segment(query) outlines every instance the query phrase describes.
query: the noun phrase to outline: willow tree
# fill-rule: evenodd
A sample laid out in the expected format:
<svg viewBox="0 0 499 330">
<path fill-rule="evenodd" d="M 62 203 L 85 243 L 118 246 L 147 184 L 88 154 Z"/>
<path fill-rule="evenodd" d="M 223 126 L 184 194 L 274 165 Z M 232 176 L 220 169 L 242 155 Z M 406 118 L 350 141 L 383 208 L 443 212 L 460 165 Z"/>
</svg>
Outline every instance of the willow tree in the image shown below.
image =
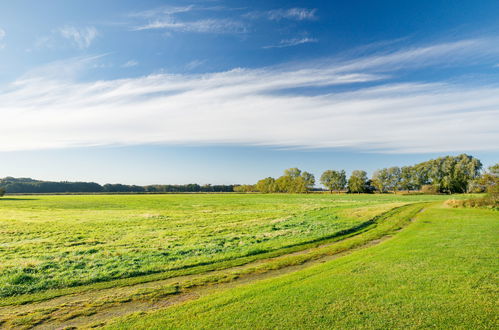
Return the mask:
<svg viewBox="0 0 499 330">
<path fill-rule="evenodd" d="M 346 174 L 344 170 L 339 171 L 333 170 L 325 170 L 321 176 L 320 180 L 323 185 L 332 193 L 333 191 L 337 191 L 339 193 L 340 190 L 344 189 L 347 183 Z"/>
<path fill-rule="evenodd" d="M 367 174 L 365 171 L 359 170 L 354 170 L 351 175 L 348 181 L 348 188 L 349 192 L 356 193 L 362 193 L 366 191 L 367 183 Z"/>
</svg>

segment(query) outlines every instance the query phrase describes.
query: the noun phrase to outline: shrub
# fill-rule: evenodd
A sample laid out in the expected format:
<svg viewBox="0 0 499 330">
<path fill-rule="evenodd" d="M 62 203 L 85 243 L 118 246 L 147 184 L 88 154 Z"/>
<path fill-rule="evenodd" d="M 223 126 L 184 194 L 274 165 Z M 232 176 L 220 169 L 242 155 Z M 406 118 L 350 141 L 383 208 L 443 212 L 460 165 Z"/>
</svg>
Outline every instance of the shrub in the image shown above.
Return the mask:
<svg viewBox="0 0 499 330">
<path fill-rule="evenodd" d="M 486 196 L 481 198 L 476 198 L 465 200 L 449 200 L 444 203 L 449 206 L 454 208 L 463 207 L 475 208 L 479 207 L 488 208 L 499 210 L 499 194 L 490 194 Z"/>
<path fill-rule="evenodd" d="M 425 194 L 437 194 L 439 191 L 437 186 L 435 185 L 423 185 L 421 189 L 421 192 Z"/>
</svg>

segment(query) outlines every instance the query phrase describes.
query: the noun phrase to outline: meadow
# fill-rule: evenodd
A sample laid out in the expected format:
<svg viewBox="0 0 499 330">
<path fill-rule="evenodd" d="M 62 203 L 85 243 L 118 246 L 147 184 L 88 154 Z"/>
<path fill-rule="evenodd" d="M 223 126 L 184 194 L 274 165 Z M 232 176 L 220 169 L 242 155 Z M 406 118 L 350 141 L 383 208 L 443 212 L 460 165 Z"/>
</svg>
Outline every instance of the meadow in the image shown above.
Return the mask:
<svg viewBox="0 0 499 330">
<path fill-rule="evenodd" d="M 324 238 L 359 225 L 381 212 L 405 202 L 429 198 L 422 196 L 360 196 L 316 194 L 302 195 L 145 195 L 27 196 L 0 200 L 0 298 L 49 289 L 74 286 L 179 269 L 268 252 Z"/>
<path fill-rule="evenodd" d="M 196 300 L 151 313 L 128 317 L 110 325 L 109 329 L 205 329 L 220 328 L 249 329 L 385 329 L 389 328 L 410 329 L 497 329 L 499 325 L 498 291 L 498 242 L 499 224 L 497 211 L 474 209 L 452 209 L 440 204 L 427 207 L 411 225 L 386 242 L 341 258 L 286 275 L 212 294 Z"/>
<path fill-rule="evenodd" d="M 283 194 L 169 194 L 165 195 L 52 195 L 8 196 L 0 201 L 0 323 L 12 327 L 28 328 L 41 324 L 56 324 L 58 328 L 92 323 L 101 324 L 106 311 L 114 308 L 113 317 L 127 315 L 138 310 L 150 311 L 158 308 L 157 301 L 170 301 L 172 296 L 182 297 L 197 288 L 259 278 L 263 274 L 272 277 L 283 272 L 296 271 L 316 262 L 322 262 L 398 234 L 423 208 L 441 204 L 449 197 L 445 195 Z M 143 324 L 163 324 L 163 314 Z"/>
</svg>

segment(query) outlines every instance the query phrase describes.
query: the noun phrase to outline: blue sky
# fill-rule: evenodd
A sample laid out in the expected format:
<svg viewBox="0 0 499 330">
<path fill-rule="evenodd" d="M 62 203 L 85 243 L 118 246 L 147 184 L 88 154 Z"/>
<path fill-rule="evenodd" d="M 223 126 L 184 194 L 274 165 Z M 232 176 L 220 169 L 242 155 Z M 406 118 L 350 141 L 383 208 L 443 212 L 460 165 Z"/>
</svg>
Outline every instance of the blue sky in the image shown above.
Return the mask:
<svg viewBox="0 0 499 330">
<path fill-rule="evenodd" d="M 324 169 L 364 169 L 370 172 L 380 167 L 410 164 L 434 157 L 465 152 L 479 157 L 487 166 L 499 161 L 499 1 L 109 1 L 48 1 L 3 1 L 0 8 L 0 176 L 25 176 L 55 180 L 82 180 L 141 184 L 162 183 L 250 183 L 267 175 L 278 176 L 284 168 L 298 166 L 319 176 Z"/>
</svg>

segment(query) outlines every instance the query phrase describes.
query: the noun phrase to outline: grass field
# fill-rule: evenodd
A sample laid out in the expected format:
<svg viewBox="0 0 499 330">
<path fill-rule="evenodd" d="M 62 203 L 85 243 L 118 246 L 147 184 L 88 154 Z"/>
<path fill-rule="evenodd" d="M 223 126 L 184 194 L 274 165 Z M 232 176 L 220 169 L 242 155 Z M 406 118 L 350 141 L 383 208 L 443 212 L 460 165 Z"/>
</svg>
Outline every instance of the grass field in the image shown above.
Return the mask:
<svg viewBox="0 0 499 330">
<path fill-rule="evenodd" d="M 499 292 L 498 285 L 499 260 L 498 256 L 499 230 L 499 217 L 497 211 L 474 209 L 450 209 L 440 205 L 428 208 L 418 216 L 415 222 L 387 242 L 302 271 L 204 297 L 198 300 L 150 314 L 130 317 L 114 324 L 109 328 L 132 329 L 162 329 L 171 328 L 200 329 L 223 328 L 246 329 L 312 329 L 385 328 L 497 329 L 499 310 L 497 302 Z"/>
<path fill-rule="evenodd" d="M 432 205 L 442 205 L 447 196 L 404 195 L 268 194 L 192 194 L 188 195 L 125 195 L 21 196 L 0 198 L 0 326 L 26 328 L 41 325 L 60 328 L 107 323 L 110 319 L 137 311 L 152 311 L 173 301 L 187 299 L 193 290 L 261 279 L 306 268 L 315 263 L 328 261 L 340 254 L 366 247 L 390 236 L 400 237 L 398 230 L 406 226 L 422 208 L 431 207 L 431 212 L 443 211 L 442 218 L 464 210 L 436 209 Z M 163 314 L 146 317 L 144 325 L 163 327 L 163 322 L 183 313 L 182 307 Z M 229 308 L 226 320 L 214 314 L 214 319 L 230 323 L 233 317 L 251 321 L 250 315 L 233 315 Z M 177 318 L 178 327 L 195 327 L 210 320 L 199 319 L 199 323 L 188 324 Z M 192 306 L 213 310 L 218 308 L 201 301 Z M 131 325 L 141 325 L 141 319 L 131 319 Z M 225 294 L 232 297 L 239 294 L 238 289 Z M 497 212 L 484 214 L 497 219 Z M 484 245 L 495 241 L 485 237 Z M 381 268 L 396 269 L 384 263 Z M 261 291 L 264 296 L 273 285 Z"/>
<path fill-rule="evenodd" d="M 418 196 L 276 195 L 159 195 L 133 196 L 34 196 L 5 199 L 0 200 L 0 297 L 5 297 L 56 288 L 61 288 L 161 272 L 274 251 L 285 247 L 323 238 L 359 225 L 375 215 L 400 204 L 429 198 L 424 196 Z"/>
</svg>

